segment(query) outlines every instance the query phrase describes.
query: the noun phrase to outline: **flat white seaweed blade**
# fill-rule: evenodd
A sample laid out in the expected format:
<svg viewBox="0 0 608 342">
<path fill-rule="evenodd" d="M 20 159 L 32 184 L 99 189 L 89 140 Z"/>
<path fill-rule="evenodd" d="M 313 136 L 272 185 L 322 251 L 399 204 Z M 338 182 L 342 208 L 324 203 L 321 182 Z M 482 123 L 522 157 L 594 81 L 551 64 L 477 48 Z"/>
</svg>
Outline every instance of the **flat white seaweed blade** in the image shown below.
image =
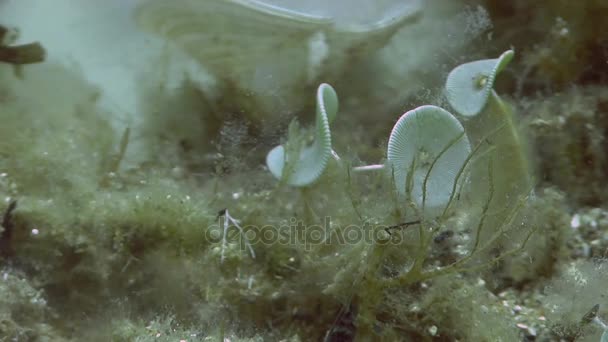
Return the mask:
<svg viewBox="0 0 608 342">
<path fill-rule="evenodd" d="M 252 82 L 257 73 L 261 69 L 273 70 L 286 75 L 298 73 L 308 62 L 309 39 L 317 32 L 327 30 L 331 25 L 330 19 L 314 16 L 310 16 L 250 0 L 152 0 L 141 4 L 136 13 L 136 19 L 139 25 L 145 29 L 158 34 L 176 43 L 192 56 L 212 71 L 217 78 L 242 83 Z"/>
<path fill-rule="evenodd" d="M 447 99 L 454 110 L 460 114 L 466 116 L 474 116 L 480 113 L 486 105 L 490 96 L 497 74 L 509 63 L 513 56 L 513 50 L 508 50 L 502 54 L 499 58 L 475 61 L 459 65 L 450 72 L 447 78 L 445 87 Z"/>
<path fill-rule="evenodd" d="M 421 10 L 423 4 L 423 0 L 334 0 L 330 1 L 324 0 L 260 0 L 266 3 L 304 13 L 308 13 L 325 17 L 332 18 L 338 27 L 351 28 L 360 28 L 366 31 L 371 30 L 367 27 L 378 26 L 387 26 L 390 22 L 399 20 L 404 14 L 408 15 Z"/>
<path fill-rule="evenodd" d="M 402 196 L 409 196 L 418 206 L 422 208 L 424 182 L 431 164 L 436 161 L 428 177 L 426 186 L 425 215 L 433 216 L 439 213 L 447 203 L 452 193 L 453 186 L 456 181 L 458 172 L 464 164 L 471 151 L 470 144 L 459 121 L 450 113 L 440 107 L 425 105 L 409 111 L 402 115 L 393 128 L 389 139 L 387 157 L 392 168 L 392 172 L 397 190 Z M 406 194 L 406 181 L 415 158 L 417 163 L 413 169 L 413 186 L 410 194 Z"/>
<path fill-rule="evenodd" d="M 335 30 L 328 32 L 328 43 L 332 47 L 329 60 L 347 60 L 350 62 L 359 60 L 374 53 L 378 50 L 384 47 L 396 32 L 408 24 L 416 21 L 422 13 L 423 6 L 423 2 L 418 0 L 404 2 L 393 8 L 393 11 L 378 20 L 372 22 L 347 24 L 342 22 L 336 25 Z"/>
<path fill-rule="evenodd" d="M 413 20 L 417 19 L 422 12 L 423 4 L 422 0 L 412 0 L 408 1 L 402 1 L 397 5 L 391 6 L 390 11 L 385 12 L 383 16 L 372 21 L 347 23 L 345 20 L 340 20 L 337 25 L 337 31 L 346 33 L 349 32 L 353 34 L 358 33 L 372 35 L 380 37 L 386 34 L 391 34 Z M 377 2 L 369 1 L 371 7 L 378 7 Z"/>
</svg>

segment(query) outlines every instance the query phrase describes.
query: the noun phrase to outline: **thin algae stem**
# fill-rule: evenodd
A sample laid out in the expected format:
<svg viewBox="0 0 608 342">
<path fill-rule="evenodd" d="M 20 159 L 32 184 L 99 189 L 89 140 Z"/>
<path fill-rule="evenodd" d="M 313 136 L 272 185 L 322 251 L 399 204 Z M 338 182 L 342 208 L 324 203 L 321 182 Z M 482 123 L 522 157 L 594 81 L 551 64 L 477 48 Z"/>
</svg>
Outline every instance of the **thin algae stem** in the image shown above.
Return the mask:
<svg viewBox="0 0 608 342">
<path fill-rule="evenodd" d="M 433 169 L 437 162 L 444 154 L 448 150 L 456 144 L 465 134 L 464 130 L 456 137 L 445 146 L 437 155 L 433 160 L 425 176 L 422 187 L 422 212 L 425 212 L 426 199 L 427 193 L 427 188 L 428 180 Z"/>
<path fill-rule="evenodd" d="M 453 184 L 452 191 L 449 199 L 447 203 L 441 216 L 440 215 L 441 220 L 445 219 L 450 208 L 453 202 L 454 198 L 456 194 L 456 189 L 465 171 L 475 156 L 483 145 L 488 142 L 488 138 L 495 134 L 502 129 L 505 125 L 504 121 L 502 124 L 497 127 L 488 134 L 482 138 L 472 151 L 468 155 L 458 172 L 455 180 Z"/>
</svg>

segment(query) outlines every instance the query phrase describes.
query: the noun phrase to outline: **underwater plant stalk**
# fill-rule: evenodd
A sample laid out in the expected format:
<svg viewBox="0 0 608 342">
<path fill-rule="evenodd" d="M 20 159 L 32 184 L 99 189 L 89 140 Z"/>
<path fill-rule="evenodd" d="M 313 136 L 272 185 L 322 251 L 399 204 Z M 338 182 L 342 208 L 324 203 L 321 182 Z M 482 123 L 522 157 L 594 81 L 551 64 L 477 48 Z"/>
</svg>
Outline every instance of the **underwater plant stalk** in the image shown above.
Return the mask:
<svg viewBox="0 0 608 342">
<path fill-rule="evenodd" d="M 385 165 L 383 164 L 375 164 L 371 165 L 367 165 L 363 166 L 353 167 L 352 170 L 356 172 L 363 172 L 374 171 L 383 170 L 385 169 Z"/>
<path fill-rule="evenodd" d="M 484 115 L 478 117 L 482 122 L 480 131 L 485 132 L 491 131 L 499 126 L 503 126 L 495 134 L 487 138 L 487 142 L 495 147 L 492 158 L 494 165 L 492 185 L 496 194 L 492 204 L 490 212 L 501 211 L 508 212 L 521 196 L 525 196 L 532 186 L 533 182 L 529 163 L 526 155 L 527 151 L 513 119 L 514 114 L 510 107 L 492 90 L 488 105 L 484 111 Z M 485 161 L 472 173 L 478 173 L 485 169 Z M 487 193 L 486 189 L 474 189 L 475 192 Z M 484 187 L 485 182 L 474 182 Z M 499 213 L 496 221 L 500 222 Z"/>
</svg>

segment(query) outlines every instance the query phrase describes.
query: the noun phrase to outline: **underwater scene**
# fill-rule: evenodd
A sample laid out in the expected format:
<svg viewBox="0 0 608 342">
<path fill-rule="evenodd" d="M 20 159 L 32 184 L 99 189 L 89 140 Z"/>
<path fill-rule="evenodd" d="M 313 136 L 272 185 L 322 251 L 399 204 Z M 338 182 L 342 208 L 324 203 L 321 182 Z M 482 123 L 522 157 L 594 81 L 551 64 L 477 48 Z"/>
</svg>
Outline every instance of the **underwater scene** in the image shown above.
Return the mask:
<svg viewBox="0 0 608 342">
<path fill-rule="evenodd" d="M 116 341 L 165 342 L 313 341 L 608 342 L 608 0 L 103 0 L 0 0 L 0 341 Z"/>
</svg>

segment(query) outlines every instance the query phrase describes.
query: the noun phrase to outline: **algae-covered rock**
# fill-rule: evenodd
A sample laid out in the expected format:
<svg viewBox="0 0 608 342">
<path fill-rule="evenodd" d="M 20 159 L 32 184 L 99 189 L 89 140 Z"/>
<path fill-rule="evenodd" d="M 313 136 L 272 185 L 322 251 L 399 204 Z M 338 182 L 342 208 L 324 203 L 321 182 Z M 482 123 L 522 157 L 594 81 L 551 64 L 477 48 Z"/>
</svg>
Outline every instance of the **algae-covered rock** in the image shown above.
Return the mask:
<svg viewBox="0 0 608 342">
<path fill-rule="evenodd" d="M 608 171 L 608 159 L 606 152 L 608 145 L 606 137 L 608 130 L 608 88 L 597 86 L 576 88 L 524 102 L 524 111 L 530 116 L 527 121 L 538 157 L 536 161 L 540 180 L 556 185 L 567 193 L 569 198 L 581 204 L 595 206 L 605 202 L 608 198 L 605 190 L 605 178 Z"/>
</svg>

